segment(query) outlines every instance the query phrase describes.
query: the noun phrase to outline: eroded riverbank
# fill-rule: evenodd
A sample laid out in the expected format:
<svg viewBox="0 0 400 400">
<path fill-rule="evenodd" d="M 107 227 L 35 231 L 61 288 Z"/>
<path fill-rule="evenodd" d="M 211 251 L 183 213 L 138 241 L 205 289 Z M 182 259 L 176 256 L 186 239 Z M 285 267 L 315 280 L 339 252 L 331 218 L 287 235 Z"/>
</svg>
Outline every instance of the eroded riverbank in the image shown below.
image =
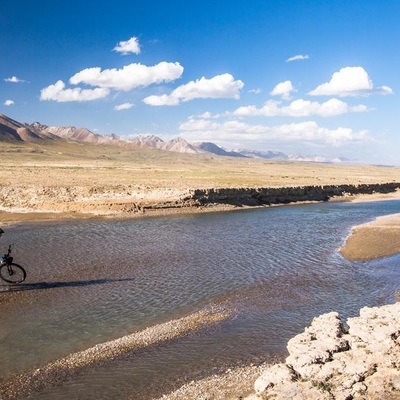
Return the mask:
<svg viewBox="0 0 400 400">
<path fill-rule="evenodd" d="M 353 200 L 359 198 L 368 201 L 396 198 L 400 198 L 400 183 L 393 182 L 378 184 L 339 185 L 259 188 L 250 188 L 167 190 L 149 190 L 142 192 L 126 192 L 126 188 L 120 191 L 110 190 L 98 190 L 79 188 L 58 188 L 6 187 L 0 188 L 0 220 L 4 223 L 38 220 L 40 221 L 98 217 L 115 218 L 129 218 L 136 217 L 210 212 L 229 211 L 240 209 L 312 202 L 322 202 L 330 200 Z"/>
</svg>

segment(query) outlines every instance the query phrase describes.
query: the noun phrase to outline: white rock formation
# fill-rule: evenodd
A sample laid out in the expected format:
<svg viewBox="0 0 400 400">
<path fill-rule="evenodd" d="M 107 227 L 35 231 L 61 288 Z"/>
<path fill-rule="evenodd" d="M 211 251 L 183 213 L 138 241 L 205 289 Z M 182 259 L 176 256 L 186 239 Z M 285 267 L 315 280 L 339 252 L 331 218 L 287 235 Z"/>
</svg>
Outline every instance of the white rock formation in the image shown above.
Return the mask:
<svg viewBox="0 0 400 400">
<path fill-rule="evenodd" d="M 255 393 L 246 400 L 275 399 L 340 399 L 344 400 L 359 399 L 384 399 L 389 400 L 400 399 L 400 303 L 378 307 L 361 309 L 359 317 L 349 318 L 347 322 L 349 329 L 345 328 L 338 314 L 333 312 L 314 318 L 309 328 L 289 341 L 287 347 L 289 354 L 285 363 L 275 365 L 267 369 L 257 380 L 254 386 Z"/>
</svg>

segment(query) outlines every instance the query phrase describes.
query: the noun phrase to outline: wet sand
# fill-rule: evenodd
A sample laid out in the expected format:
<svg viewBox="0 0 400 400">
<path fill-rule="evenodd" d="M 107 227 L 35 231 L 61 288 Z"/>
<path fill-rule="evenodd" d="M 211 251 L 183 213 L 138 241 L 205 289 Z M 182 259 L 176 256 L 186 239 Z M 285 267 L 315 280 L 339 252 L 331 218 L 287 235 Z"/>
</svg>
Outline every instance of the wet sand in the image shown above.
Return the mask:
<svg viewBox="0 0 400 400">
<path fill-rule="evenodd" d="M 339 251 L 348 259 L 354 261 L 365 261 L 377 258 L 389 256 L 400 253 L 400 214 L 391 215 L 380 217 L 373 221 L 359 226 L 353 227 L 352 232 L 347 239 L 345 244 Z"/>
</svg>

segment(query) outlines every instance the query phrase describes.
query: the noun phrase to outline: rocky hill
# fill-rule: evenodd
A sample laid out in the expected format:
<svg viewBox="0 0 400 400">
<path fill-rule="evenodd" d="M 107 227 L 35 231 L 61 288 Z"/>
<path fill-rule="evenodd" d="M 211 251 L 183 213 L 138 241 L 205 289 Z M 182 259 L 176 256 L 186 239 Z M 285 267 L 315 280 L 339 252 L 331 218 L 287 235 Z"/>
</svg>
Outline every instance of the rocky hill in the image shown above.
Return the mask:
<svg viewBox="0 0 400 400">
<path fill-rule="evenodd" d="M 0 113 L 0 141 L 24 141 L 47 140 L 54 140 L 58 139 L 58 136 L 51 133 L 52 132 L 47 132 L 35 126 L 21 123 L 14 120 Z"/>
<path fill-rule="evenodd" d="M 247 157 L 247 155 L 238 151 L 228 151 L 222 148 L 211 142 L 199 142 L 201 143 L 197 143 L 193 144 L 197 147 L 207 152 L 222 156 L 241 157 Z"/>
</svg>

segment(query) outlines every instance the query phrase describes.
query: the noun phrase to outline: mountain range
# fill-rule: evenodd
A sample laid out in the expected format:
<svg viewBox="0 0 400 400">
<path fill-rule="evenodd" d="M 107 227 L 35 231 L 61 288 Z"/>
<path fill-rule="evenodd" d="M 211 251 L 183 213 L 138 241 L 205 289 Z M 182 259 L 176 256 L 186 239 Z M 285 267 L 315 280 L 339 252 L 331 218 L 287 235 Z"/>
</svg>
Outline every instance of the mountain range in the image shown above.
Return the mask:
<svg viewBox="0 0 400 400">
<path fill-rule="evenodd" d="M 45 140 L 62 140 L 75 141 L 96 144 L 108 144 L 129 147 L 149 147 L 173 152 L 194 154 L 207 153 L 221 156 L 242 157 L 315 162 L 332 162 L 337 163 L 349 161 L 343 158 L 328 159 L 320 156 L 288 155 L 282 152 L 276 151 L 260 151 L 245 149 L 237 149 L 229 151 L 211 142 L 190 143 L 180 137 L 167 141 L 165 141 L 154 135 L 140 135 L 136 137 L 127 139 L 114 134 L 108 135 L 103 135 L 95 133 L 86 128 L 78 128 L 71 126 L 64 127 L 58 126 L 49 126 L 36 122 L 29 124 L 16 121 L 0 113 L 0 141 L 17 142 L 33 142 Z"/>
</svg>

